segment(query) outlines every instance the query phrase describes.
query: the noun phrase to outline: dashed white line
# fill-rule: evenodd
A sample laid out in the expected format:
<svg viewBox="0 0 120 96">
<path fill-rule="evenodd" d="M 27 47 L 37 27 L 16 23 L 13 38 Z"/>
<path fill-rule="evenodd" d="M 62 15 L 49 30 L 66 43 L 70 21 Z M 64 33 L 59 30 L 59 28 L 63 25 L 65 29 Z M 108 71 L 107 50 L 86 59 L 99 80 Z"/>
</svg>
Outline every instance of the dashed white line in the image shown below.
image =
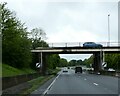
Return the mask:
<svg viewBox="0 0 120 96">
<path fill-rule="evenodd" d="M 92 83 L 97 86 L 99 84 L 96 83 Z"/>
</svg>

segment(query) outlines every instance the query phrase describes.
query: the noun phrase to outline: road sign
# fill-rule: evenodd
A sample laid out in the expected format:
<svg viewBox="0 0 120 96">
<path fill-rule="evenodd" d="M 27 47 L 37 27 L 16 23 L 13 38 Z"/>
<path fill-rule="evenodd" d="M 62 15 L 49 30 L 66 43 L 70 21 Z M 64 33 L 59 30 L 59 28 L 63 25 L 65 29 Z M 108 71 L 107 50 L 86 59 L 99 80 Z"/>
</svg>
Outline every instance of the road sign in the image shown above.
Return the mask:
<svg viewBox="0 0 120 96">
<path fill-rule="evenodd" d="M 36 63 L 36 67 L 39 68 L 41 67 L 41 64 L 40 63 Z"/>
<path fill-rule="evenodd" d="M 103 62 L 102 65 L 103 67 L 107 67 L 107 62 Z"/>
</svg>

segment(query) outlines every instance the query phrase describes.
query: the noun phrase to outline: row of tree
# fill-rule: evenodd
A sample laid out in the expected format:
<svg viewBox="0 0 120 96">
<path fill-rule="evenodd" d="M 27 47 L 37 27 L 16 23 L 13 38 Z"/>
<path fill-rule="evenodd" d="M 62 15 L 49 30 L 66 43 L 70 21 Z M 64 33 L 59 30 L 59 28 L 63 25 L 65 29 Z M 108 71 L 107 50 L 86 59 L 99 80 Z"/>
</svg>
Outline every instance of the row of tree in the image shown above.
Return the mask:
<svg viewBox="0 0 120 96">
<path fill-rule="evenodd" d="M 0 34 L 2 38 L 2 62 L 11 66 L 22 69 L 23 68 L 29 68 L 36 69 L 36 63 L 40 62 L 39 61 L 39 54 L 35 53 L 31 53 L 31 49 L 34 49 L 38 47 L 49 47 L 49 45 L 45 42 L 46 36 L 46 34 L 44 30 L 40 28 L 35 28 L 30 31 L 32 32 L 28 32 L 26 27 L 24 27 L 24 24 L 16 17 L 15 12 L 11 12 L 7 7 L 6 9 L 6 3 L 2 3 L 4 4 L 0 4 L 1 20 L 0 22 L 2 34 Z M 67 61 L 66 59 L 60 58 L 61 57 L 57 54 L 49 54 L 48 56 L 47 54 L 47 59 L 46 61 L 48 70 L 49 69 L 54 69 L 58 66 L 63 67 L 61 66 L 66 66 L 68 62 Z"/>
<path fill-rule="evenodd" d="M 120 70 L 120 54 L 118 53 L 110 53 L 112 54 L 108 53 L 106 54 L 105 55 L 104 60 L 106 61 L 103 61 L 107 63 L 107 67 L 105 68 L 112 68 L 118 70 Z M 93 56 L 94 55 L 90 56 L 90 58 L 84 60 L 84 64 L 88 67 L 91 67 L 90 63 L 91 64 L 93 64 L 93 59 L 94 61 Z"/>
<path fill-rule="evenodd" d="M 84 59 L 83 62 L 80 58 L 80 60 L 72 60 L 68 62 L 65 58 L 64 60 L 64 58 L 60 60 L 62 62 L 58 64 L 61 64 L 58 66 L 62 67 L 71 66 L 84 65 L 88 67 L 92 67 L 91 64 L 93 64 L 94 60 L 94 58 L 92 54 L 88 59 Z M 105 68 L 112 68 L 118 70 L 120 70 L 120 54 L 118 53 L 114 54 L 116 53 L 113 54 L 112 52 L 111 54 L 109 53 L 104 55 L 106 56 L 104 57 L 105 61 L 103 61 L 107 63 L 107 67 Z"/>
<path fill-rule="evenodd" d="M 60 63 L 59 61 L 58 67 L 64 67 L 71 66 L 75 66 L 86 65 L 86 63 L 80 59 L 78 60 L 74 60 L 74 59 L 69 61 L 68 63 L 67 59 L 63 58 L 60 58 Z"/>
<path fill-rule="evenodd" d="M 0 22 L 2 34 L 1 33 L 2 41 L 2 62 L 18 68 L 27 67 L 29 67 L 29 65 L 31 62 L 31 52 L 30 54 L 31 40 L 26 36 L 28 35 L 27 28 L 24 27 L 24 24 L 20 23 L 22 22 L 20 21 L 16 18 L 15 13 L 10 11 L 9 9 L 5 7 L 6 5 L 6 3 L 2 3 L 4 4 L 0 4 L 0 8 L 1 20 Z"/>
<path fill-rule="evenodd" d="M 0 3 L 0 13 L 1 17 L 0 22 L 2 34 L 0 34 L 2 38 L 2 62 L 11 66 L 18 68 L 31 68 L 35 69 L 36 68 L 35 64 L 38 62 L 39 62 L 38 54 L 32 53 L 31 54 L 31 49 L 35 49 L 37 47 L 49 47 L 47 43 L 44 41 L 46 38 L 46 34 L 43 29 L 39 28 L 35 28 L 30 31 L 32 32 L 28 32 L 26 27 L 24 27 L 25 25 L 16 17 L 15 12 L 11 12 L 7 7 L 6 9 L 6 3 L 2 3 L 1 5 Z M 56 54 L 47 56 L 48 58 L 47 62 L 49 63 L 48 67 L 54 70 L 59 62 L 59 55 L 54 55 Z"/>
<path fill-rule="evenodd" d="M 106 54 L 105 57 L 105 62 L 107 62 L 107 67 L 109 68 L 113 68 L 119 70 L 120 70 L 120 54 L 118 53 L 114 54 Z"/>
</svg>

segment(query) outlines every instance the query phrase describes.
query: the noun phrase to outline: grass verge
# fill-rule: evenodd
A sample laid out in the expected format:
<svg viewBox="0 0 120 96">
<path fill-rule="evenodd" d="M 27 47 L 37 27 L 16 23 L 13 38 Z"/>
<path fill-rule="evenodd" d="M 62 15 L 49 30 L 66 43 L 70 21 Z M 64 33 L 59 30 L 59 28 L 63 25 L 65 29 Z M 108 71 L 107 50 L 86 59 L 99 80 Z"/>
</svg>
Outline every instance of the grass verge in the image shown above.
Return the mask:
<svg viewBox="0 0 120 96">
<path fill-rule="evenodd" d="M 44 76 L 39 77 L 39 78 L 34 79 L 30 81 L 27 82 L 29 83 L 31 87 L 30 87 L 22 92 L 21 94 L 28 95 L 30 94 L 37 89 L 46 82 L 55 76 L 61 69 L 58 68 L 52 71 L 52 75 Z"/>
<path fill-rule="evenodd" d="M 31 87 L 23 91 L 21 94 L 26 95 L 28 95 L 34 91 L 47 81 L 54 77 L 54 75 L 49 75 L 51 76 L 42 76 L 33 80 L 27 82 L 31 85 Z"/>
</svg>

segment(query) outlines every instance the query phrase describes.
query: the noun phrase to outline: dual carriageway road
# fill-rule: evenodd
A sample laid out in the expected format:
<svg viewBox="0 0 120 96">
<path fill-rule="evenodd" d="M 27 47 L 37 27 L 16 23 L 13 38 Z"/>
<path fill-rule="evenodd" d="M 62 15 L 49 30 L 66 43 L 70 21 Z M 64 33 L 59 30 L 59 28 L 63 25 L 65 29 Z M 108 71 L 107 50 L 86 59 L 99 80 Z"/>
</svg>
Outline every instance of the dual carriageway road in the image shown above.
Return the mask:
<svg viewBox="0 0 120 96">
<path fill-rule="evenodd" d="M 43 93 L 46 96 L 52 94 L 50 95 L 55 94 L 65 94 L 63 95 L 72 94 L 79 94 L 80 96 L 84 95 L 84 96 L 91 94 L 97 94 L 95 95 L 99 94 L 101 96 L 119 96 L 117 95 L 118 93 L 118 77 L 106 76 L 100 75 L 90 74 L 83 72 L 82 74 L 80 73 L 74 73 L 76 72 L 72 69 L 65 69 L 69 71 L 67 72 L 63 72 L 64 68 L 62 68 L 62 69 L 59 73 L 58 75 L 49 86 Z M 38 93 L 39 95 L 39 92 Z"/>
</svg>

